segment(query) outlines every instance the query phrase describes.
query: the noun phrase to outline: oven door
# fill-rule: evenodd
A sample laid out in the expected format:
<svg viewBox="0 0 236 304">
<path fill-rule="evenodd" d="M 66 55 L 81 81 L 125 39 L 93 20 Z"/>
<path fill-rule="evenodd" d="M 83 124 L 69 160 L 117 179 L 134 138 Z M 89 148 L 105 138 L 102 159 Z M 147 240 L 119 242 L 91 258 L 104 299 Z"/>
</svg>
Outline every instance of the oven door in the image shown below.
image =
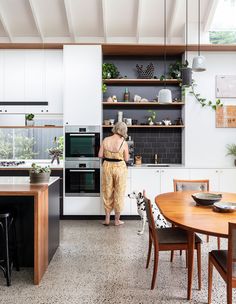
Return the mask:
<svg viewBox="0 0 236 304">
<path fill-rule="evenodd" d="M 100 144 L 100 133 L 82 133 L 70 132 L 65 134 L 65 156 L 67 160 L 70 160 L 78 158 L 97 158 Z"/>
<path fill-rule="evenodd" d="M 74 168 L 66 168 L 65 171 L 65 195 L 68 196 L 100 196 L 100 169 L 96 168 L 97 169 L 87 168 L 76 169 Z"/>
</svg>

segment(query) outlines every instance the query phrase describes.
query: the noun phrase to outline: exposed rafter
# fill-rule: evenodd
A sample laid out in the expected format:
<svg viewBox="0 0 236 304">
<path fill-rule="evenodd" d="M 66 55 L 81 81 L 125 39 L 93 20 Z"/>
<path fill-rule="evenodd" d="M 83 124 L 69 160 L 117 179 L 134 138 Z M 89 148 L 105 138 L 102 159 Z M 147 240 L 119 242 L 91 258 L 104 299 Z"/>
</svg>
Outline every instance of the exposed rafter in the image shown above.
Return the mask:
<svg viewBox="0 0 236 304">
<path fill-rule="evenodd" d="M 168 20 L 167 27 L 167 38 L 169 41 L 170 43 L 171 36 L 172 38 L 174 28 L 176 23 L 177 18 L 179 18 L 178 13 L 179 15 L 179 10 L 182 6 L 182 1 L 178 0 L 176 0 L 172 3 L 171 8 L 170 17 L 166 19 Z"/>
<path fill-rule="evenodd" d="M 203 30 L 204 32 L 208 32 L 212 23 L 215 12 L 219 2 L 219 0 L 210 0 L 209 3 L 208 7 L 207 7 L 203 22 Z"/>
<path fill-rule="evenodd" d="M 40 26 L 40 24 L 36 11 L 34 4 L 34 0 L 29 0 L 29 2 L 31 10 L 35 23 L 37 30 L 42 41 L 43 43 L 44 41 L 44 36 Z"/>
<path fill-rule="evenodd" d="M 0 6 L 0 20 L 4 29 L 4 30 L 8 37 L 10 42 L 13 42 L 13 37 L 7 24 L 6 19 L 3 13 L 3 9 L 1 8 L 1 4 Z"/>
<path fill-rule="evenodd" d="M 67 21 L 70 34 L 70 35 L 72 42 L 76 42 L 76 35 L 73 24 L 71 13 L 70 0 L 64 0 L 64 5 L 66 13 Z"/>
<path fill-rule="evenodd" d="M 139 42 L 140 34 L 141 20 L 141 16 L 143 4 L 143 0 L 138 0 L 137 9 L 137 23 L 136 38 L 138 44 Z"/>
<path fill-rule="evenodd" d="M 106 9 L 106 0 L 102 0 L 102 11 L 103 25 L 104 41 L 105 42 L 107 42 L 107 34 L 108 36 L 107 29 L 106 14 L 107 10 Z"/>
</svg>

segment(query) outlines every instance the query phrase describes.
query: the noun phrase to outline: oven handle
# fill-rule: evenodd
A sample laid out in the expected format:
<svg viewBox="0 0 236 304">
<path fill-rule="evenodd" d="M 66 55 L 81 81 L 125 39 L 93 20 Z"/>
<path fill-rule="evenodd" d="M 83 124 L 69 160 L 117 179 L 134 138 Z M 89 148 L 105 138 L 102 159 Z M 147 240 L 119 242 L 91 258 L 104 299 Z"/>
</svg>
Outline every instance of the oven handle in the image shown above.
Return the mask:
<svg viewBox="0 0 236 304">
<path fill-rule="evenodd" d="M 86 136 L 90 136 L 94 137 L 95 135 L 96 134 L 87 133 L 85 134 L 71 134 L 68 136 L 75 137 Z"/>
<path fill-rule="evenodd" d="M 74 169 L 70 169 L 69 172 L 95 172 L 95 170 L 80 170 Z"/>
</svg>

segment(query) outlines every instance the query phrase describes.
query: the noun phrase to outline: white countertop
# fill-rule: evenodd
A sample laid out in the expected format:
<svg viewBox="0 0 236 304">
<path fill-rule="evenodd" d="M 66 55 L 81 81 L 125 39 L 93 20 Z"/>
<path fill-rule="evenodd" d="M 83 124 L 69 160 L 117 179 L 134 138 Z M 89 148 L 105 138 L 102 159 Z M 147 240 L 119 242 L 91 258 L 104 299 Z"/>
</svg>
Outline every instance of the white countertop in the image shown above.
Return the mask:
<svg viewBox="0 0 236 304">
<path fill-rule="evenodd" d="M 31 168 L 32 163 L 36 163 L 37 165 L 44 166 L 48 166 L 52 169 L 63 169 L 64 165 L 64 161 L 62 160 L 60 160 L 60 162 L 59 166 L 55 160 L 53 164 L 52 165 L 51 160 L 40 159 L 34 159 L 32 160 L 0 160 L 1 161 L 24 161 L 25 163 L 26 164 L 21 164 L 17 166 L 0 166 L 0 169 L 16 169 L 14 168 L 21 169 L 27 169 Z"/>
<path fill-rule="evenodd" d="M 58 177 L 50 177 L 49 182 L 47 183 L 40 183 L 34 184 L 30 183 L 30 178 L 28 177 L 18 177 L 20 176 L 15 177 L 9 176 L 11 177 L 4 177 L 0 176 L 0 185 L 41 185 L 45 184 L 49 186 L 55 182 L 60 178 Z"/>
</svg>

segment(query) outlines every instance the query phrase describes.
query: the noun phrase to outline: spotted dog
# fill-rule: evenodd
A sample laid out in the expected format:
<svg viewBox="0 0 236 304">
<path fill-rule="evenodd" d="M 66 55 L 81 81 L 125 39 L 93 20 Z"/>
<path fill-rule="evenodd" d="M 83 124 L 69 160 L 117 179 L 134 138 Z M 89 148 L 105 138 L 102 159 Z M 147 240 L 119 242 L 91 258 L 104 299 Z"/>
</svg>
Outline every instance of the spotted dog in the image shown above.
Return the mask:
<svg viewBox="0 0 236 304">
<path fill-rule="evenodd" d="M 144 233 L 146 221 L 147 221 L 146 209 L 145 207 L 144 196 L 141 192 L 135 191 L 131 192 L 133 193 L 128 194 L 128 197 L 132 199 L 136 199 L 137 205 L 137 211 L 141 218 L 142 222 L 141 230 L 138 230 L 138 234 L 141 235 Z M 168 224 L 166 220 L 161 213 L 158 207 L 152 205 L 152 210 L 156 227 L 159 228 L 164 228 L 168 227 Z"/>
</svg>

